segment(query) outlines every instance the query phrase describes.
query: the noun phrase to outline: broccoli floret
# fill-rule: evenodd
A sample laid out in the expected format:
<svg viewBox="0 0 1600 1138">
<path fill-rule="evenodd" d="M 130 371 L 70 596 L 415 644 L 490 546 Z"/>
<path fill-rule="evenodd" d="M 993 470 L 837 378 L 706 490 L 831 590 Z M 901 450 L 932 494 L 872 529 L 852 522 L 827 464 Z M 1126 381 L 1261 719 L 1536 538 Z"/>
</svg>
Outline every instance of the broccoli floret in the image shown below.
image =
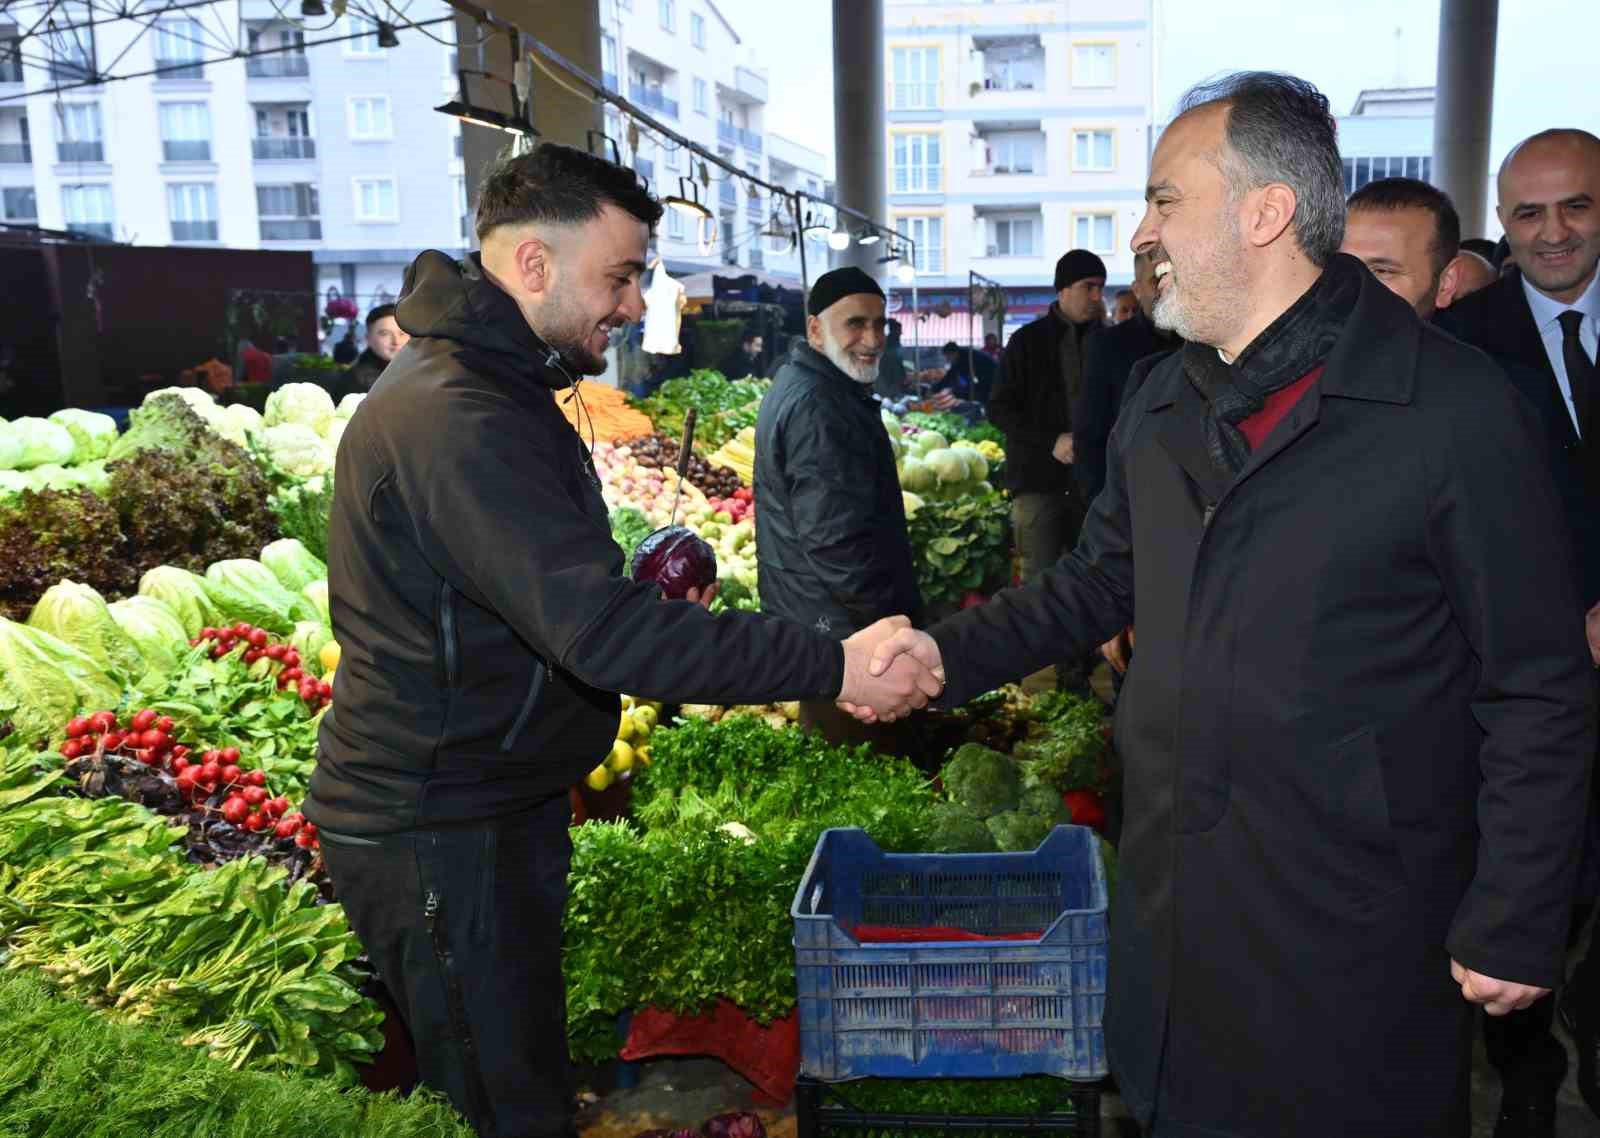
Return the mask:
<svg viewBox="0 0 1600 1138">
<path fill-rule="evenodd" d="M 1054 824 L 1046 818 L 1018 811 L 1008 811 L 989 818 L 986 824 L 1000 850 L 1004 852 L 1033 852 L 1052 830 Z"/>
<path fill-rule="evenodd" d="M 1036 785 L 1025 789 L 1022 793 L 1018 807 L 1019 812 L 1035 815 L 1046 820 L 1052 825 L 1069 823 L 1071 819 L 1070 810 L 1066 807 L 1060 794 L 1050 787 L 1043 785 Z"/>
<path fill-rule="evenodd" d="M 1021 791 L 1021 779 L 1019 767 L 1011 758 L 975 743 L 968 743 L 961 746 L 940 772 L 941 781 L 951 797 L 979 818 L 986 818 L 1017 807 Z"/>
<path fill-rule="evenodd" d="M 993 836 L 982 820 L 960 805 L 953 803 L 941 803 L 934 808 L 926 842 L 926 853 L 964 853 L 995 852 L 997 847 Z"/>
</svg>

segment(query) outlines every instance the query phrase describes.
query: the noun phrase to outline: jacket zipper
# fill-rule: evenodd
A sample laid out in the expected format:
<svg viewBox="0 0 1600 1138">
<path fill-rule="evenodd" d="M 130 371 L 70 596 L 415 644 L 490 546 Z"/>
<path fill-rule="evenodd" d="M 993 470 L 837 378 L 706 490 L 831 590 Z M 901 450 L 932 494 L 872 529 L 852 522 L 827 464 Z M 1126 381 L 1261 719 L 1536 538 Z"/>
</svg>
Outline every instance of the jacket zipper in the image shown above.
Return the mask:
<svg viewBox="0 0 1600 1138">
<path fill-rule="evenodd" d="M 447 688 L 454 689 L 458 680 L 458 652 L 454 606 L 453 599 L 454 593 L 448 581 L 441 581 L 440 594 L 440 627 Z"/>
<path fill-rule="evenodd" d="M 466 1067 L 467 1093 L 480 1116 L 489 1116 L 491 1106 L 483 1089 L 474 1040 L 459 979 L 454 965 L 453 954 L 440 912 L 442 907 L 440 896 L 436 890 L 428 890 L 425 895 L 424 916 L 445 989 L 447 1012 L 456 1041 L 461 1047 Z"/>
<path fill-rule="evenodd" d="M 503 739 L 501 746 L 502 753 L 511 751 L 527 723 L 537 703 L 546 679 L 547 668 L 542 659 L 536 659 L 533 674 L 527 694 L 510 730 Z"/>
</svg>

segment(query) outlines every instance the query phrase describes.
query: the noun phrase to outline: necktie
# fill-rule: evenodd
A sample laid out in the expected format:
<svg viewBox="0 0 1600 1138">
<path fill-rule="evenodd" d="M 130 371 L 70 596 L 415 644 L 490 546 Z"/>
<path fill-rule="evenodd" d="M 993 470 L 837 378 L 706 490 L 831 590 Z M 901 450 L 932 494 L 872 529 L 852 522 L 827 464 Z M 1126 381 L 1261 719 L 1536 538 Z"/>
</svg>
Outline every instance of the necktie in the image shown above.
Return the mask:
<svg viewBox="0 0 1600 1138">
<path fill-rule="evenodd" d="M 1557 317 L 1563 334 L 1562 351 L 1581 434 L 1587 442 L 1594 410 L 1592 403 L 1596 393 L 1596 386 L 1600 384 L 1595 362 L 1589 358 L 1581 343 L 1579 332 L 1584 314 L 1576 310 L 1567 310 Z"/>
</svg>

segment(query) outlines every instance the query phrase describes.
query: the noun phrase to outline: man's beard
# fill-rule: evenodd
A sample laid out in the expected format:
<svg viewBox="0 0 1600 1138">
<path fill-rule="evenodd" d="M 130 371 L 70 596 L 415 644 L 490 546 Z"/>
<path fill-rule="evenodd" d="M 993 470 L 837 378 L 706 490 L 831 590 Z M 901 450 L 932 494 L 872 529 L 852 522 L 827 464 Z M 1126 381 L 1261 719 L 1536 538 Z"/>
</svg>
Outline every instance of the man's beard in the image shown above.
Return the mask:
<svg viewBox="0 0 1600 1138">
<path fill-rule="evenodd" d="M 856 383 L 866 384 L 874 382 L 877 378 L 878 360 L 864 365 L 856 363 L 845 348 L 836 341 L 828 328 L 824 326 L 822 330 L 823 354 L 841 371 Z"/>
<path fill-rule="evenodd" d="M 1159 289 L 1151 309 L 1151 318 L 1158 328 L 1173 332 L 1186 341 L 1218 346 L 1226 342 L 1239 320 L 1239 314 L 1245 306 L 1243 294 L 1247 286 L 1238 246 L 1240 235 L 1236 218 L 1231 210 L 1226 210 L 1220 231 L 1206 245 L 1185 258 L 1187 264 L 1181 268 L 1165 249 L 1155 262 L 1172 261 L 1165 288 Z"/>
<path fill-rule="evenodd" d="M 551 301 L 544 320 L 545 329 L 534 329 L 550 348 L 558 353 L 568 368 L 578 375 L 590 376 L 604 374 L 607 365 L 604 358 L 591 352 L 586 343 L 598 326 L 579 311 L 574 303 L 564 297 Z"/>
</svg>

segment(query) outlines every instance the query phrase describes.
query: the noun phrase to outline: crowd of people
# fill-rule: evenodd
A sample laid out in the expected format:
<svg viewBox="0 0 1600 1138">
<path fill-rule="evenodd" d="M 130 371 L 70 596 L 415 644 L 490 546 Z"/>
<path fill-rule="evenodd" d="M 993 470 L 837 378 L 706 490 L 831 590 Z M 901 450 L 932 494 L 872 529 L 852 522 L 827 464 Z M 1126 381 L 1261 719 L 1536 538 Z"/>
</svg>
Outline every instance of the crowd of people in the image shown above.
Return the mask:
<svg viewBox="0 0 1600 1138">
<path fill-rule="evenodd" d="M 1552 1135 L 1566 1055 L 1551 1030 L 1558 1013 L 1580 1046 L 1579 1090 L 1599 1113 L 1600 964 L 1565 975 L 1565 955 L 1590 919 L 1600 868 L 1592 805 L 1600 631 L 1599 449 L 1587 443 L 1599 397 L 1600 139 L 1577 129 L 1543 132 L 1515 148 L 1497 175 L 1504 250 L 1465 243 L 1448 197 L 1424 183 L 1390 178 L 1346 199 L 1333 117 L 1315 87 L 1283 74 L 1241 73 L 1193 89 L 1154 153 L 1132 284 L 1105 320 L 1105 264 L 1083 249 L 1060 257 L 1052 306 L 995 354 L 951 351 L 945 376 L 965 396 L 989 381 L 988 414 L 1002 430 L 1025 585 L 925 627 L 892 452 L 878 417 L 898 333 L 872 276 L 853 267 L 825 273 L 809 292 L 804 337 L 783 360 L 758 416 L 755 477 L 763 613 L 709 614 L 710 591 L 676 602 L 625 576 L 588 451 L 557 405 L 602 371 L 610 333 L 644 315 L 640 281 L 661 207 L 629 172 L 588 153 L 548 144 L 498 163 L 480 193 L 477 254 L 419 258 L 394 316 L 409 339 L 350 422 L 339 451 L 329 549 L 330 606 L 345 657 L 307 801 L 341 902 L 412 1029 L 422 1073 L 488 1136 L 571 1135 L 571 1090 L 562 1047 L 561 918 L 569 853 L 567 791 L 611 744 L 620 691 L 671 702 L 803 701 L 806 723 L 831 738 L 893 746 L 898 724 L 931 701 L 946 708 L 1051 665 L 1071 683 L 1098 652 L 1125 674 L 1114 721 L 1126 788 L 1104 1030 L 1119 1091 L 1151 1138 L 1461 1138 L 1469 1132 L 1470 1047 L 1479 1017 L 1504 1087 L 1497 1138 Z"/>
</svg>

